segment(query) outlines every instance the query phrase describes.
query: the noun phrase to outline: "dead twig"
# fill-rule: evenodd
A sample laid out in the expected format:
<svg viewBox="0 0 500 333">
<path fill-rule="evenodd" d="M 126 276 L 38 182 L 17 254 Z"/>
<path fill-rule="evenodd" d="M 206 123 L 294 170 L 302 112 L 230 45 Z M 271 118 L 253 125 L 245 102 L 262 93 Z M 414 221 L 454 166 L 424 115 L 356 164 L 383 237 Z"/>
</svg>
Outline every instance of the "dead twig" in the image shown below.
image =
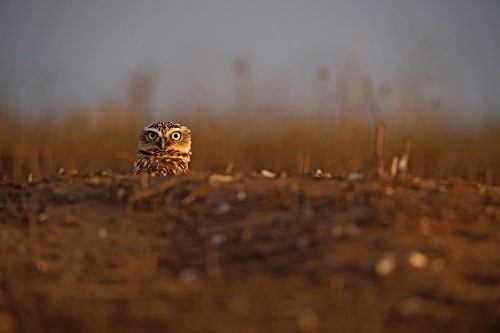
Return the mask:
<svg viewBox="0 0 500 333">
<path fill-rule="evenodd" d="M 167 191 L 174 187 L 179 181 L 175 178 L 171 178 L 158 186 L 154 188 L 148 188 L 140 190 L 135 192 L 128 198 L 127 205 L 127 212 L 132 212 L 134 204 L 138 201 L 153 197 L 154 197 Z"/>
<path fill-rule="evenodd" d="M 384 176 L 385 173 L 384 168 L 385 140 L 385 132 L 386 128 L 383 123 L 378 123 L 376 127 L 375 148 L 375 171 L 378 176 Z"/>
</svg>

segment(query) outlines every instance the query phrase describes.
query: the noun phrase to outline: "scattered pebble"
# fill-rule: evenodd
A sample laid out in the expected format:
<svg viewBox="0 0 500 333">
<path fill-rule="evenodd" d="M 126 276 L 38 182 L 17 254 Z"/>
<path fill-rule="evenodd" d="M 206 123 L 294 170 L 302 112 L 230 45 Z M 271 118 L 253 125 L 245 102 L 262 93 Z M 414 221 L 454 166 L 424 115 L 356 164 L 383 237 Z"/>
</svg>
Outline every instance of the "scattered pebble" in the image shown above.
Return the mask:
<svg viewBox="0 0 500 333">
<path fill-rule="evenodd" d="M 395 191 L 393 187 L 387 187 L 385 190 L 386 195 L 390 196 L 394 195 Z"/>
<path fill-rule="evenodd" d="M 215 245 L 219 245 L 225 243 L 227 239 L 225 235 L 221 233 L 216 233 L 212 235 L 210 239 L 211 244 Z"/>
<path fill-rule="evenodd" d="M 102 228 L 98 228 L 97 233 L 98 237 L 102 239 L 106 239 L 108 236 L 108 234 L 105 228 L 101 227 Z"/>
<path fill-rule="evenodd" d="M 119 188 L 118 189 L 116 195 L 118 200 L 120 200 L 120 201 L 124 199 L 127 191 L 126 190 L 125 188 L 121 187 Z"/>
<path fill-rule="evenodd" d="M 298 249 L 303 251 L 307 249 L 309 247 L 310 241 L 308 237 L 306 236 L 302 236 L 298 238 L 296 242 L 296 245 Z"/>
<path fill-rule="evenodd" d="M 408 263 L 412 266 L 416 268 L 422 268 L 426 267 L 429 261 L 428 257 L 426 255 L 419 251 L 411 251 L 408 256 Z"/>
<path fill-rule="evenodd" d="M 318 169 L 314 172 L 313 177 L 318 178 L 332 178 L 332 174 L 330 173 L 324 173 L 322 170 Z"/>
<path fill-rule="evenodd" d="M 276 176 L 276 174 L 268 170 L 264 169 L 261 170 L 261 175 L 267 178 L 275 178 Z"/>
<path fill-rule="evenodd" d="M 43 213 L 38 214 L 38 221 L 41 223 L 46 222 L 48 220 L 49 216 L 47 212 L 43 212 Z"/>
<path fill-rule="evenodd" d="M 350 173 L 347 178 L 351 181 L 359 181 L 364 179 L 364 174 L 363 174 L 359 172 L 352 172 L 354 173 Z"/>
<path fill-rule="evenodd" d="M 191 268 L 187 268 L 183 270 L 178 274 L 178 280 L 183 283 L 192 283 L 200 281 L 201 278 L 200 273 L 197 269 Z"/>
<path fill-rule="evenodd" d="M 60 196 L 65 194 L 66 193 L 64 188 L 57 187 L 53 187 L 55 188 L 52 188 L 52 191 L 54 195 L 56 195 Z"/>
<path fill-rule="evenodd" d="M 279 178 L 288 178 L 292 176 L 292 174 L 290 172 L 286 171 L 281 171 L 279 174 Z"/>
<path fill-rule="evenodd" d="M 231 212 L 232 206 L 226 201 L 220 201 L 215 204 L 213 211 L 213 212 L 218 215 L 222 215 L 228 213 L 230 210 Z"/>
<path fill-rule="evenodd" d="M 376 262 L 374 270 L 378 276 L 383 277 L 389 276 L 394 271 L 396 264 L 396 257 L 391 253 L 386 253 Z"/>
<path fill-rule="evenodd" d="M 437 191 L 442 193 L 446 193 L 448 192 L 448 188 L 444 185 L 438 185 L 436 188 Z"/>
<path fill-rule="evenodd" d="M 243 201 L 245 200 L 247 196 L 245 190 L 241 189 L 237 192 L 236 199 L 239 201 Z"/>
<path fill-rule="evenodd" d="M 346 225 L 338 224 L 334 225 L 331 229 L 331 235 L 335 238 L 340 238 L 344 236 L 354 236 L 360 233 L 360 229 L 357 225 L 353 223 L 350 223 Z"/>
</svg>

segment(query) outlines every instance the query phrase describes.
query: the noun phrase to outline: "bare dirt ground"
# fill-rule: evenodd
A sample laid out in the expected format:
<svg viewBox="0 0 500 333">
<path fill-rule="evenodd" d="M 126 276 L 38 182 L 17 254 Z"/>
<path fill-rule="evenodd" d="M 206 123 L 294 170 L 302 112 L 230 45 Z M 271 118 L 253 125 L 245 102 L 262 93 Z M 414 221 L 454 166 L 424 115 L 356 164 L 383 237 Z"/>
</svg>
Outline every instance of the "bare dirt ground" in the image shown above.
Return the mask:
<svg viewBox="0 0 500 333">
<path fill-rule="evenodd" d="M 1 183 L 0 191 L 0 332 L 404 332 L 500 332 L 500 188 L 458 180 L 388 179 L 353 179 L 303 176 L 267 178 L 259 174 L 243 175 L 215 175 L 196 173 L 174 178 L 148 178 L 107 173 L 81 175 L 74 171 L 64 173 L 33 183 Z"/>
</svg>

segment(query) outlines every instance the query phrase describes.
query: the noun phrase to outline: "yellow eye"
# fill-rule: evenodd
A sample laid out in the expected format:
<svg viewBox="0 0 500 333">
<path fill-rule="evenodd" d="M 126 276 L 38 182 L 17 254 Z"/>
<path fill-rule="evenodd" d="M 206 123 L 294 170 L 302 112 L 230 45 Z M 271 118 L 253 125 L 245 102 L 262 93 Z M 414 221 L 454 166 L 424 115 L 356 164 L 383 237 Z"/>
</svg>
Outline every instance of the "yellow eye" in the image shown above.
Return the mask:
<svg viewBox="0 0 500 333">
<path fill-rule="evenodd" d="M 156 132 L 150 131 L 146 134 L 147 139 L 152 141 L 156 139 L 158 135 Z"/>
<path fill-rule="evenodd" d="M 180 140 L 181 138 L 181 133 L 179 132 L 174 132 L 171 134 L 171 138 L 176 141 Z"/>
</svg>

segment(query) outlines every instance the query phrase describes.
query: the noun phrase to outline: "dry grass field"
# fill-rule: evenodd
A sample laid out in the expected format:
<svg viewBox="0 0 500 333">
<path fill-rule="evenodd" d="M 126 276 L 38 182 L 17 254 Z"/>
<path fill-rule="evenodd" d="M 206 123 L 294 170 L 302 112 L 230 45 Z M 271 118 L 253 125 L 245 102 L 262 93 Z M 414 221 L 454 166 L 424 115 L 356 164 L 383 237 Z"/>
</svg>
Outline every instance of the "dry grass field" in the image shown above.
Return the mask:
<svg viewBox="0 0 500 333">
<path fill-rule="evenodd" d="M 237 170 L 247 171 L 264 168 L 276 171 L 289 171 L 297 173 L 308 173 L 318 169 L 339 174 L 372 169 L 373 163 L 375 130 L 376 124 L 366 115 L 357 119 L 325 120 L 315 114 L 311 115 L 270 108 L 257 111 L 251 114 L 222 115 L 205 110 L 172 113 L 162 116 L 162 120 L 174 120 L 187 125 L 192 129 L 194 153 L 192 167 L 196 170 L 224 170 L 231 162 Z M 22 180 L 32 173 L 33 179 L 38 180 L 45 176 L 53 174 L 60 168 L 88 171 L 107 170 L 130 172 L 135 155 L 139 132 L 143 127 L 159 118 L 140 114 L 127 107 L 106 105 L 91 111 L 72 112 L 62 115 L 45 115 L 39 119 L 24 119 L 20 112 L 9 110 L 0 113 L 0 175 L 6 179 Z M 423 117 L 411 129 L 403 130 L 398 121 L 387 121 L 385 166 L 389 167 L 393 156 L 401 154 L 404 139 L 409 136 L 412 142 L 409 169 L 413 175 L 424 177 L 459 177 L 468 180 L 498 184 L 500 169 L 500 132 L 493 121 L 484 126 L 447 125 L 446 119 L 432 119 L 432 115 Z"/>
<path fill-rule="evenodd" d="M 377 93 L 368 82 L 358 95 L 340 83 L 333 102 L 315 104 L 306 110 L 274 103 L 259 103 L 247 108 L 238 95 L 233 109 L 220 112 L 206 105 L 181 107 L 162 113 L 148 113 L 148 90 L 135 86 L 128 104 L 108 103 L 77 109 L 54 106 L 35 116 L 12 102 L 0 105 L 0 332 L 417 332 L 500 332 L 500 132 L 494 118 L 471 124 L 456 120 L 434 100 L 427 101 L 411 93 L 388 108 L 381 108 L 374 97 Z M 186 176 L 158 178 L 130 175 L 140 129 L 157 120 L 181 122 L 191 128 L 193 136 L 192 171 Z M 404 142 L 411 143 L 407 173 L 391 177 L 390 168 L 393 157 L 404 154 Z M 376 142 L 376 129 L 379 122 L 385 123 L 385 135 Z M 382 164 L 386 172 L 375 172 Z"/>
<path fill-rule="evenodd" d="M 86 107 L 51 106 L 39 107 L 37 113 L 22 108 L 13 102 L 0 103 L 0 176 L 5 179 L 22 180 L 30 175 L 34 181 L 55 173 L 61 168 L 85 171 L 109 170 L 128 173 L 135 157 L 138 134 L 143 127 L 155 121 L 177 121 L 192 128 L 193 150 L 192 168 L 196 170 L 225 170 L 230 163 L 236 170 L 249 171 L 264 168 L 278 172 L 285 171 L 301 174 L 312 172 L 318 169 L 336 174 L 372 170 L 374 161 L 374 141 L 376 124 L 380 122 L 386 125 L 384 164 L 388 170 L 394 155 L 401 155 L 405 137 L 411 140 L 409 172 L 418 177 L 459 177 L 466 180 L 498 184 L 500 171 L 500 133 L 497 112 L 489 112 L 489 116 L 477 117 L 475 122 L 466 121 L 450 106 L 443 105 L 438 95 L 427 99 L 422 92 L 425 88 L 418 84 L 418 80 L 400 79 L 393 83 L 397 90 L 387 83 L 375 86 L 369 76 L 354 69 L 346 70 L 334 83 L 328 68 L 320 65 L 316 77 L 316 100 L 308 107 L 300 107 L 280 102 L 280 98 L 265 100 L 250 97 L 252 89 L 245 85 L 248 68 L 235 61 L 236 88 L 233 106 L 225 110 L 218 110 L 208 104 L 186 103 L 173 109 L 151 112 L 151 105 L 155 95 L 155 86 L 147 71 L 138 71 L 130 80 L 127 87 L 127 103 L 108 102 Z"/>
</svg>

